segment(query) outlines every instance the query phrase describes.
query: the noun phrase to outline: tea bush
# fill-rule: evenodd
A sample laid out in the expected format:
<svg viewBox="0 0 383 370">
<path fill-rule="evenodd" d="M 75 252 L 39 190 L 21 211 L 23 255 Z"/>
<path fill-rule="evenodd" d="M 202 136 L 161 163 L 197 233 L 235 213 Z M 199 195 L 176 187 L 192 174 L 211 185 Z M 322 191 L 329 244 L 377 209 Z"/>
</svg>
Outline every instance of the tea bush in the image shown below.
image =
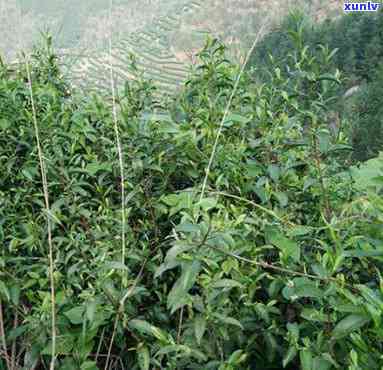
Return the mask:
<svg viewBox="0 0 383 370">
<path fill-rule="evenodd" d="M 231 106 L 226 107 L 241 68 L 225 60 L 225 46 L 211 39 L 199 54 L 199 63 L 177 96 L 161 99 L 150 82 L 139 79 L 127 82 L 116 98 L 117 118 L 124 163 L 126 257 L 121 259 L 121 180 L 110 101 L 98 95 L 80 96 L 62 76 L 51 46 L 36 50 L 30 62 L 32 89 L 51 207 L 45 207 L 26 65 L 23 61 L 15 70 L 3 64 L 0 71 L 0 241 L 2 245 L 0 260 L 0 349 L 2 369 L 42 369 L 50 366 L 52 347 L 51 287 L 49 276 L 47 218 L 52 222 L 56 326 L 55 369 L 68 369 L 281 369 L 324 370 L 333 369 L 382 369 L 382 345 L 383 281 L 381 275 L 383 251 L 383 200 L 374 193 L 360 191 L 347 176 L 335 176 L 346 169 L 350 147 L 343 133 L 332 135 L 327 124 L 328 107 L 341 82 L 339 73 L 331 67 L 332 53 L 325 47 L 318 53 L 303 45 L 297 34 L 295 52 L 289 59 L 290 76 L 283 77 L 279 68 L 270 67 L 270 83 L 260 84 L 250 71 L 240 77 Z"/>
</svg>

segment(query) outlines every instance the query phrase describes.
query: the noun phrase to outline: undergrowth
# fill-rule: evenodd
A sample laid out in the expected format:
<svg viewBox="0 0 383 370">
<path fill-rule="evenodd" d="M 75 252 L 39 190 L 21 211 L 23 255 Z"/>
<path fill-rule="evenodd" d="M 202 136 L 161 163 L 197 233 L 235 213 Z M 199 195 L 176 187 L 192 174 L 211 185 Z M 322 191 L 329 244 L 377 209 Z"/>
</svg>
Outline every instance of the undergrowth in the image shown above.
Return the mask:
<svg viewBox="0 0 383 370">
<path fill-rule="evenodd" d="M 52 358 L 52 309 L 47 218 L 51 222 L 56 325 L 55 367 L 62 370 L 121 369 L 290 369 L 317 370 L 340 369 L 382 369 L 382 344 L 383 282 L 381 277 L 383 202 L 375 193 L 360 191 L 349 176 L 335 176 L 348 166 L 350 147 L 343 132 L 333 133 L 327 125 L 327 115 L 342 78 L 330 63 L 334 54 L 325 47 L 313 50 L 304 46 L 299 34 L 293 35 L 295 50 L 287 60 L 291 73 L 285 78 L 279 69 L 270 66 L 270 84 L 259 84 L 253 73 L 246 71 L 239 81 L 226 118 L 222 120 L 240 68 L 225 58 L 225 46 L 211 39 L 200 52 L 198 64 L 176 97 L 161 99 L 151 83 L 139 78 L 128 82 L 115 96 L 116 109 L 114 118 L 109 100 L 98 95 L 81 96 L 63 79 L 51 46 L 35 50 L 31 57 L 29 78 L 24 63 L 13 69 L 4 64 L 0 68 L 0 301 L 1 369 L 47 369 Z M 50 208 L 46 207 L 34 130 L 32 102 L 28 84 L 30 79 L 46 175 Z M 126 225 L 121 225 L 121 172 L 124 177 Z M 127 240 L 125 259 L 121 259 L 122 226 Z M 117 126 L 123 155 L 122 162 L 114 140 Z M 222 121 L 222 132 L 215 146 L 214 142 Z M 207 173 L 206 187 L 201 198 L 202 183 Z M 209 166 L 213 146 L 215 157 Z"/>
</svg>

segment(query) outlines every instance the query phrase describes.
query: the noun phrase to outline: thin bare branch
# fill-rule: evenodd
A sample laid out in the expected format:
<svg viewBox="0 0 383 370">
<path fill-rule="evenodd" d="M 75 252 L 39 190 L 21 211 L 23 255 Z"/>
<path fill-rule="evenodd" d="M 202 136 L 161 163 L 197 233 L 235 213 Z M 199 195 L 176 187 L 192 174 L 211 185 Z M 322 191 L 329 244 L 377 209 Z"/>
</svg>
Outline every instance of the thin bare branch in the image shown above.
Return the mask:
<svg viewBox="0 0 383 370">
<path fill-rule="evenodd" d="M 268 19 L 266 19 L 260 28 L 251 47 L 248 52 L 243 64 L 237 77 L 231 94 L 226 106 L 221 122 L 219 126 L 213 147 L 207 167 L 205 171 L 205 176 L 203 181 L 201 193 L 200 200 L 202 200 L 204 196 L 207 183 L 213 161 L 217 150 L 217 146 L 222 132 L 223 126 L 227 116 L 232 103 L 234 97 L 237 91 L 239 83 L 249 59 L 252 54 L 255 47 L 259 40 L 268 21 Z"/>
<path fill-rule="evenodd" d="M 8 370 L 10 370 L 12 369 L 11 365 L 11 361 L 8 355 L 6 341 L 5 336 L 4 321 L 2 303 L 0 299 L 0 338 L 3 355 L 1 356 L 5 358 L 6 365 Z"/>
<path fill-rule="evenodd" d="M 56 328 L 55 295 L 54 272 L 54 258 L 52 238 L 52 229 L 51 220 L 49 216 L 50 212 L 50 208 L 48 186 L 45 163 L 42 148 L 40 142 L 38 123 L 32 87 L 32 83 L 29 60 L 27 56 L 25 62 L 30 95 L 35 136 L 37 146 L 41 175 L 43 186 L 43 190 L 47 215 L 48 249 L 49 247 L 49 267 L 48 265 L 50 281 L 51 301 L 51 318 L 52 322 L 51 327 L 52 344 L 51 355 L 50 370 L 54 370 L 55 366 L 56 352 Z"/>
</svg>

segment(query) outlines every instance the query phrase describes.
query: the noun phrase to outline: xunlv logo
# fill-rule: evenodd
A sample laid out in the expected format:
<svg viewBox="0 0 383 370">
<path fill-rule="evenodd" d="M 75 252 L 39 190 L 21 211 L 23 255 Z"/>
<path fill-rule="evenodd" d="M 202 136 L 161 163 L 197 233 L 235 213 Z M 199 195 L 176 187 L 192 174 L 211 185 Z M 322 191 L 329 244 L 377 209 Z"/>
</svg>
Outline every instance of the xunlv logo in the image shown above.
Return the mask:
<svg viewBox="0 0 383 370">
<path fill-rule="evenodd" d="M 347 12 L 351 12 L 374 11 L 378 11 L 380 4 L 381 3 L 375 3 L 368 1 L 370 2 L 358 3 L 345 3 L 344 6 L 344 11 Z"/>
</svg>

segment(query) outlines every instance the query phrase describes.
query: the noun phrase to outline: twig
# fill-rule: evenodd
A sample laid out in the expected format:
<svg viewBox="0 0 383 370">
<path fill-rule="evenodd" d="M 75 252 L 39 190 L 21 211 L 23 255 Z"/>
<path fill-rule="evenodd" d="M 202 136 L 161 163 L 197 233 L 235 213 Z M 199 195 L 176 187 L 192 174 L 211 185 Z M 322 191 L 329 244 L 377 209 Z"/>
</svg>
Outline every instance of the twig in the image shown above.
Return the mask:
<svg viewBox="0 0 383 370">
<path fill-rule="evenodd" d="M 2 303 L 1 299 L 0 302 L 0 334 L 2 350 L 4 352 L 3 356 L 5 359 L 6 365 L 8 370 L 12 370 L 11 363 L 10 359 L 8 355 L 6 342 L 5 338 L 4 321 Z"/>
<path fill-rule="evenodd" d="M 226 197 L 231 198 L 242 201 L 251 205 L 254 207 L 259 209 L 264 212 L 268 214 L 282 223 L 287 223 L 291 225 L 295 225 L 290 222 L 284 220 L 280 217 L 274 212 L 248 199 L 238 196 L 224 192 L 218 191 L 212 191 L 211 194 L 221 195 Z"/>
<path fill-rule="evenodd" d="M 148 259 L 146 258 L 143 263 L 137 276 L 132 285 L 128 290 L 127 292 L 120 301 L 118 310 L 117 311 L 114 323 L 114 326 L 112 335 L 109 346 L 108 351 L 107 357 L 104 369 L 106 370 L 108 369 L 109 361 L 111 356 L 111 352 L 114 341 L 115 336 L 116 334 L 118 322 L 121 316 L 123 315 L 125 302 L 127 298 L 128 298 L 135 288 L 143 273 L 143 271 Z"/>
<path fill-rule="evenodd" d="M 51 314 L 52 326 L 51 324 L 52 344 L 51 355 L 50 370 L 54 370 L 55 366 L 56 352 L 56 323 L 55 300 L 54 270 L 54 263 L 51 220 L 49 216 L 50 212 L 49 196 L 47 178 L 46 173 L 46 169 L 41 146 L 40 141 L 36 110 L 34 100 L 29 62 L 26 57 L 25 61 L 28 81 L 31 103 L 35 135 L 37 147 L 40 166 L 41 175 L 43 186 L 43 190 L 47 215 L 47 222 L 49 257 L 49 275 L 50 279 L 51 301 Z"/>
<path fill-rule="evenodd" d="M 120 171 L 121 202 L 121 210 L 122 214 L 121 219 L 121 225 L 122 229 L 121 233 L 122 251 L 122 263 L 125 264 L 125 255 L 126 251 L 125 240 L 125 226 L 126 222 L 125 217 L 125 189 L 124 166 L 122 148 L 121 144 L 117 114 L 116 96 L 116 92 L 114 78 L 114 73 L 112 59 L 112 14 L 113 0 L 110 0 L 109 12 L 110 32 L 109 44 L 110 72 L 110 80 L 112 96 L 112 110 L 116 143 L 117 148 L 118 152 L 118 156 Z"/>
<path fill-rule="evenodd" d="M 108 349 L 108 351 L 104 369 L 107 370 L 111 356 L 111 352 L 113 345 L 115 336 L 117 331 L 117 327 L 120 315 L 120 310 L 118 310 L 114 321 L 114 325 L 112 335 Z"/>
<path fill-rule="evenodd" d="M 97 363 L 99 355 L 100 355 L 100 352 L 103 340 L 104 340 L 105 328 L 103 328 L 101 335 L 101 336 L 97 350 L 95 357 L 95 362 Z"/>
<path fill-rule="evenodd" d="M 11 351 L 11 368 L 12 370 L 16 370 L 17 369 L 16 364 L 16 337 L 13 341 Z M 13 330 L 14 330 L 17 328 L 18 324 L 18 312 L 19 311 L 15 310 L 15 315 L 14 319 Z"/>
<path fill-rule="evenodd" d="M 300 276 L 309 278 L 329 282 L 327 281 L 332 281 L 337 282 L 337 279 L 329 277 L 330 278 L 325 278 L 320 276 L 314 275 L 309 274 L 291 270 L 280 267 L 261 261 L 254 261 L 231 252 L 225 251 L 218 247 L 207 244 L 204 245 L 219 252 L 227 255 L 237 259 L 238 260 L 268 269 L 270 269 L 284 273 L 296 276 Z"/>
<path fill-rule="evenodd" d="M 113 0 L 110 0 L 109 7 L 109 21 L 110 25 L 109 46 L 110 85 L 112 94 L 112 110 L 116 143 L 118 154 L 120 173 L 121 202 L 121 227 L 122 259 L 122 263 L 125 264 L 125 256 L 126 252 L 125 239 L 125 227 L 126 222 L 125 215 L 125 189 L 124 166 L 122 148 L 120 138 L 117 114 L 116 97 L 116 93 L 115 88 L 112 52 L 112 35 L 113 31 L 112 26 L 112 16 Z M 120 304 L 115 319 L 113 332 L 108 349 L 108 352 L 105 365 L 105 370 L 108 368 L 113 344 L 120 316 L 123 311 L 123 305 Z"/>
<path fill-rule="evenodd" d="M 182 308 L 180 310 L 179 322 L 177 336 L 177 344 L 179 344 L 180 343 L 182 327 L 183 318 L 184 306 L 182 306 Z"/>
</svg>

